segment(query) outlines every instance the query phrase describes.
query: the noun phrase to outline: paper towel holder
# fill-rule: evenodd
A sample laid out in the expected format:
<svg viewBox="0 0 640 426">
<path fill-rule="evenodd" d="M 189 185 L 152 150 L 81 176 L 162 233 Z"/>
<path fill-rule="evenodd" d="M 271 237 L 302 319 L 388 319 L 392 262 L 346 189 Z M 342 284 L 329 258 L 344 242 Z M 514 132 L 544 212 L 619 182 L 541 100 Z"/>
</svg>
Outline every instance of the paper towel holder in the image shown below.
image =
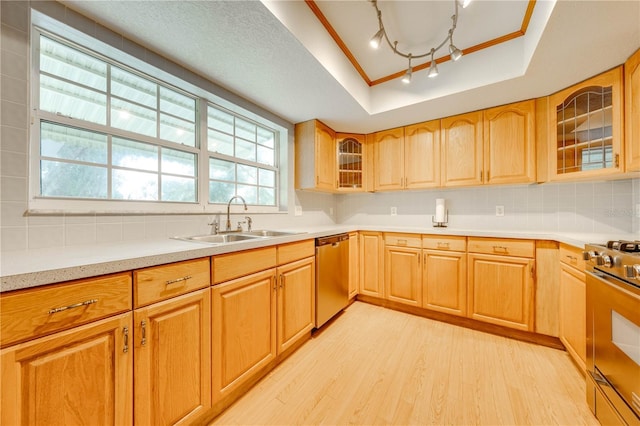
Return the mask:
<svg viewBox="0 0 640 426">
<path fill-rule="evenodd" d="M 439 228 L 442 227 L 447 227 L 448 225 L 448 208 L 445 212 L 444 221 L 440 222 L 436 222 L 434 216 L 432 216 L 432 223 L 433 227 Z"/>
</svg>

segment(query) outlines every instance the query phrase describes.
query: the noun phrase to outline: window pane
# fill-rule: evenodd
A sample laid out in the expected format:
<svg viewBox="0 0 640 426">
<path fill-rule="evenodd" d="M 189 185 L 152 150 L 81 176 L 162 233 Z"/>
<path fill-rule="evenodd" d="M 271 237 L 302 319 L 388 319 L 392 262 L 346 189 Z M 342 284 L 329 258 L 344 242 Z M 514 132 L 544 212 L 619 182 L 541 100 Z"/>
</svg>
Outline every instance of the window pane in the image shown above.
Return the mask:
<svg viewBox="0 0 640 426">
<path fill-rule="evenodd" d="M 235 163 L 227 161 L 216 159 L 210 158 L 209 177 L 210 179 L 231 181 L 235 181 Z"/>
<path fill-rule="evenodd" d="M 157 109 L 157 89 L 158 85 L 141 77 L 126 71 L 120 69 L 116 67 L 111 67 L 111 94 L 133 102 L 141 104 L 153 109 Z"/>
<path fill-rule="evenodd" d="M 40 80 L 40 109 L 54 113 L 59 113 L 63 115 L 100 124 L 106 124 L 106 94 L 87 89 L 74 84 L 65 82 L 45 75 L 41 75 Z"/>
<path fill-rule="evenodd" d="M 246 139 L 252 141 L 256 141 L 256 125 L 252 123 L 248 122 L 236 117 L 235 136 Z"/>
<path fill-rule="evenodd" d="M 158 147 L 150 144 L 141 143 L 129 140 L 113 137 L 112 142 L 112 161 L 113 165 L 123 167 L 142 170 L 154 171 L 158 171 Z"/>
<path fill-rule="evenodd" d="M 209 201 L 212 203 L 227 203 L 229 199 L 235 195 L 235 184 L 231 183 L 212 181 L 209 185 Z"/>
<path fill-rule="evenodd" d="M 246 183 L 250 184 L 257 185 L 257 168 L 255 167 L 239 164 L 237 166 L 237 181 L 241 183 Z"/>
<path fill-rule="evenodd" d="M 185 152 L 166 148 L 162 148 L 162 173 L 167 173 L 185 176 L 196 176 L 196 154 Z"/>
<path fill-rule="evenodd" d="M 236 152 L 235 157 L 245 160 L 252 161 L 256 161 L 256 145 L 253 143 L 239 139 L 236 139 Z"/>
<path fill-rule="evenodd" d="M 257 162 L 268 165 L 273 166 L 275 159 L 275 151 L 272 149 L 258 145 L 257 148 Z"/>
<path fill-rule="evenodd" d="M 162 201 L 187 202 L 196 202 L 196 182 L 194 178 L 179 177 L 173 176 L 168 176 L 162 175 Z"/>
<path fill-rule="evenodd" d="M 271 188 L 266 188 L 260 187 L 259 190 L 259 199 L 258 204 L 261 205 L 267 205 L 271 206 L 275 205 L 275 189 Z"/>
<path fill-rule="evenodd" d="M 195 124 L 173 117 L 162 114 L 160 116 L 160 138 L 166 140 L 189 146 L 195 146 Z"/>
<path fill-rule="evenodd" d="M 57 197 L 102 198 L 107 198 L 107 169 L 103 167 L 99 167 L 86 165 L 43 160 L 41 163 L 41 192 L 42 196 Z"/>
<path fill-rule="evenodd" d="M 274 148 L 275 144 L 275 135 L 273 131 L 258 127 L 257 130 L 257 142 L 260 144 L 265 146 L 269 148 Z"/>
<path fill-rule="evenodd" d="M 113 190 L 112 198 L 116 199 L 131 200 L 158 200 L 158 175 L 154 173 L 131 171 L 114 169 L 112 182 Z"/>
<path fill-rule="evenodd" d="M 102 91 L 106 91 L 106 86 L 107 64 L 104 62 L 72 48 L 45 37 L 40 36 L 40 70 L 63 78 L 70 81 Z"/>
<path fill-rule="evenodd" d="M 230 114 L 209 106 L 208 111 L 208 127 L 233 135 L 234 131 L 234 117 Z"/>
<path fill-rule="evenodd" d="M 245 200 L 247 204 L 257 204 L 257 187 L 255 186 L 244 185 L 238 184 L 237 187 L 237 195 L 242 196 Z"/>
<path fill-rule="evenodd" d="M 156 119 L 156 111 L 114 98 L 111 103 L 111 125 L 117 128 L 153 137 L 157 136 Z"/>
<path fill-rule="evenodd" d="M 160 86 L 160 110 L 164 112 L 191 122 L 195 122 L 195 99 L 186 96 L 170 89 Z"/>
<path fill-rule="evenodd" d="M 259 185 L 265 187 L 275 187 L 275 172 L 271 170 L 259 169 Z"/>
<path fill-rule="evenodd" d="M 209 129 L 208 132 L 208 149 L 209 151 L 226 155 L 233 156 L 233 138 L 232 136 Z"/>
<path fill-rule="evenodd" d="M 52 157 L 101 164 L 106 164 L 108 148 L 106 135 L 65 126 L 58 125 L 46 122 L 41 122 L 41 155 L 44 157 Z"/>
</svg>

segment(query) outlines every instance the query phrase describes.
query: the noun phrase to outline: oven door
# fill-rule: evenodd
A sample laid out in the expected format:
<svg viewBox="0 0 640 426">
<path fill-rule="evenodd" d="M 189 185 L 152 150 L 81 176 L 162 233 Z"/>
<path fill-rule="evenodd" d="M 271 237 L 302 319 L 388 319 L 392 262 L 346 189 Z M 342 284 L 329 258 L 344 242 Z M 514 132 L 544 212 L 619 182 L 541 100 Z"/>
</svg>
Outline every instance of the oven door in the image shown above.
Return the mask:
<svg viewBox="0 0 640 426">
<path fill-rule="evenodd" d="M 640 421 L 640 289 L 594 269 L 594 272 L 586 271 L 587 281 L 587 297 L 592 311 L 590 317 L 592 323 L 588 324 L 589 332 L 594 334 L 588 340 L 592 347 L 593 365 L 589 359 L 589 367 L 594 367 L 591 373 L 601 389 L 628 423 L 635 424 Z"/>
</svg>

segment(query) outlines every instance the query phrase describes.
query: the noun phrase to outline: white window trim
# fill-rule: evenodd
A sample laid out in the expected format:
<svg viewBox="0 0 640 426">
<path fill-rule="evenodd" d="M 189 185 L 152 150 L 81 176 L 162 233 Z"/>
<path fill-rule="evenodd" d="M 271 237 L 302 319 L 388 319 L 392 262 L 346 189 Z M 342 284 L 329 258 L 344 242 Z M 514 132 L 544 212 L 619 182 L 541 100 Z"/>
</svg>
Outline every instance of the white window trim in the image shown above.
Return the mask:
<svg viewBox="0 0 640 426">
<path fill-rule="evenodd" d="M 287 128 L 262 117 L 202 88 L 184 81 L 175 76 L 122 51 L 32 9 L 31 14 L 31 58 L 30 79 L 31 83 L 30 104 L 31 109 L 30 129 L 29 184 L 28 215 L 59 215 L 72 214 L 76 215 L 161 214 L 213 214 L 226 211 L 226 203 L 209 204 L 209 158 L 207 146 L 207 103 L 214 104 L 275 131 L 276 135 L 276 163 L 279 169 L 277 173 L 276 206 L 249 205 L 248 213 L 287 213 L 287 202 L 289 198 L 291 180 L 288 176 L 289 137 Z M 39 79 L 38 65 L 39 61 L 39 49 L 32 43 L 38 43 L 40 32 L 50 33 L 62 39 L 81 46 L 86 46 L 95 52 L 153 77 L 157 80 L 198 97 L 197 104 L 197 112 L 200 118 L 200 126 L 196 131 L 198 139 L 196 149 L 198 157 L 197 181 L 198 185 L 198 201 L 193 203 L 182 202 L 80 199 L 41 197 L 39 180 L 40 118 L 44 119 L 47 115 L 38 111 Z M 58 117 L 57 122 L 63 122 Z"/>
</svg>

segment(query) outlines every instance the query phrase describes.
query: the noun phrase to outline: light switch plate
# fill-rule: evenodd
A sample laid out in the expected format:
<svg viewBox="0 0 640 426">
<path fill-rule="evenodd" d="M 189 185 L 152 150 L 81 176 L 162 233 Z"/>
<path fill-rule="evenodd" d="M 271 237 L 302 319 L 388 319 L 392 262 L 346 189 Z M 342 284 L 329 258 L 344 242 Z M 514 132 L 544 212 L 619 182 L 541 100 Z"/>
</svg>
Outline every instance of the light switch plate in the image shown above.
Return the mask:
<svg viewBox="0 0 640 426">
<path fill-rule="evenodd" d="M 295 208 L 294 215 L 297 216 L 302 216 L 302 207 L 298 205 L 296 205 Z"/>
<path fill-rule="evenodd" d="M 498 217 L 504 216 L 504 206 L 502 205 L 497 205 L 496 208 L 496 216 L 500 216 Z"/>
</svg>

